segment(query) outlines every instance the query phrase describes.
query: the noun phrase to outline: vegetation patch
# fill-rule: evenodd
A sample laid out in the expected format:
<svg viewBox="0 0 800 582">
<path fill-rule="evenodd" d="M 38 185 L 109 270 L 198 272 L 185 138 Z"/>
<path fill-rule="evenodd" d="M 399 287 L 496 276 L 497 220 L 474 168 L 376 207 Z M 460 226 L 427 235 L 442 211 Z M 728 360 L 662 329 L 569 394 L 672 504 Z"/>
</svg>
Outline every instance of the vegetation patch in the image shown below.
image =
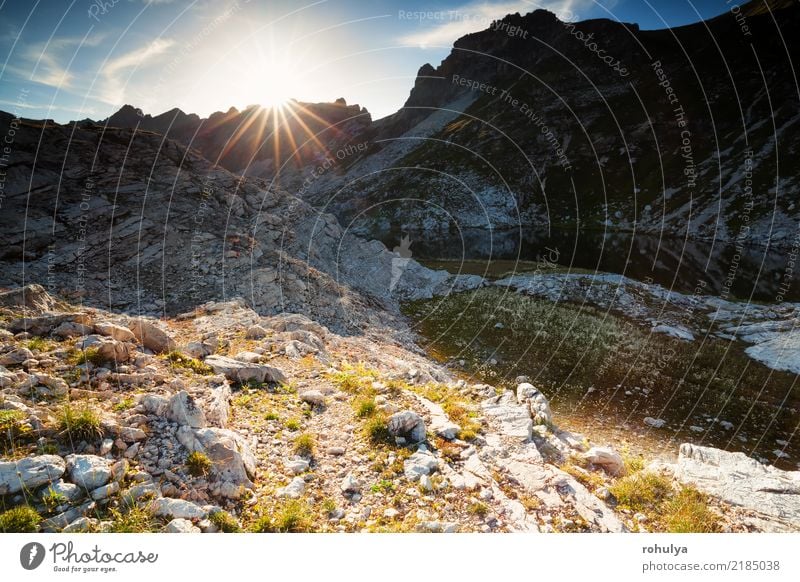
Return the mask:
<svg viewBox="0 0 800 582">
<path fill-rule="evenodd" d="M 316 447 L 316 439 L 313 434 L 307 433 L 302 433 L 295 438 L 294 445 L 294 450 L 295 454 L 305 457 L 313 457 Z"/>
<path fill-rule="evenodd" d="M 34 533 L 38 531 L 42 518 L 36 510 L 28 506 L 19 506 L 8 510 L 0 514 L 0 533 Z"/>
<path fill-rule="evenodd" d="M 207 475 L 210 471 L 213 465 L 210 459 L 205 453 L 198 451 L 192 451 L 187 457 L 186 465 L 188 470 L 191 475 L 197 477 Z"/>
<path fill-rule="evenodd" d="M 186 355 L 178 351 L 174 350 L 167 353 L 164 357 L 168 361 L 176 368 L 186 369 L 200 375 L 210 375 L 214 373 L 213 368 L 197 359 Z"/>
<path fill-rule="evenodd" d="M 26 414 L 22 411 L 14 409 L 4 409 L 0 411 L 0 449 L 5 450 L 11 449 L 22 439 L 31 433 L 31 427 L 26 423 L 27 419 Z"/>
<path fill-rule="evenodd" d="M 220 532 L 227 533 L 236 533 L 241 532 L 241 528 L 238 522 L 231 514 L 223 510 L 212 512 L 209 516 L 209 520 L 217 527 Z"/>
<path fill-rule="evenodd" d="M 103 431 L 99 414 L 93 409 L 86 405 L 79 408 L 74 406 L 70 403 L 66 403 L 57 414 L 57 421 L 60 434 L 74 442 L 79 442 L 84 440 L 88 442 L 99 439 L 103 436 Z"/>
<path fill-rule="evenodd" d="M 155 518 L 149 505 L 142 507 L 133 505 L 125 510 L 112 509 L 110 513 L 111 521 L 110 533 L 145 533 L 157 531 L 161 526 L 160 522 Z"/>
<path fill-rule="evenodd" d="M 308 504 L 301 500 L 287 500 L 273 506 L 255 522 L 250 531 L 256 533 L 295 533 L 310 532 L 314 530 L 313 514 Z"/>
</svg>

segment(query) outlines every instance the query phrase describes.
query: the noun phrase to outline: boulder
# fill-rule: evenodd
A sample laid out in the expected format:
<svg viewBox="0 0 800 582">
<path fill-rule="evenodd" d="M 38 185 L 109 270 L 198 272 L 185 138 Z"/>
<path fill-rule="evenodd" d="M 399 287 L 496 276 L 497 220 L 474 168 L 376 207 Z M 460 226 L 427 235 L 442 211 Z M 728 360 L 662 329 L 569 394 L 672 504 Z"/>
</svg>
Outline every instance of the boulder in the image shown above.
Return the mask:
<svg viewBox="0 0 800 582">
<path fill-rule="evenodd" d="M 154 500 L 151 506 L 154 515 L 161 517 L 166 517 L 188 519 L 200 519 L 205 518 L 208 512 L 198 505 L 190 501 L 179 499 L 162 497 Z"/>
<path fill-rule="evenodd" d="M 325 404 L 325 398 L 323 394 L 318 390 L 308 390 L 300 393 L 299 396 L 300 400 L 309 404 L 313 406 L 317 405 L 322 406 Z"/>
<path fill-rule="evenodd" d="M 67 469 L 71 481 L 88 491 L 96 489 L 104 485 L 110 481 L 112 476 L 111 464 L 110 461 L 102 457 L 94 455 L 74 454 L 66 457 Z"/>
<path fill-rule="evenodd" d="M 194 428 L 202 428 L 206 426 L 206 420 L 204 412 L 192 396 L 187 393 L 184 389 L 171 397 L 168 403 L 166 417 L 183 426 L 188 426 Z"/>
<path fill-rule="evenodd" d="M 160 353 L 170 351 L 176 349 L 177 345 L 173 338 L 153 323 L 142 318 L 137 318 L 130 322 L 129 327 L 138 342 L 146 348 L 155 353 Z"/>
<path fill-rule="evenodd" d="M 106 361 L 120 363 L 127 362 L 131 357 L 134 351 L 131 344 L 123 343 L 112 338 L 94 334 L 87 337 L 76 345 L 78 348 L 84 350 L 91 348 L 96 349 L 99 357 Z"/>
<path fill-rule="evenodd" d="M 77 485 L 63 481 L 60 479 L 51 484 L 51 485 L 43 491 L 43 495 L 51 491 L 56 494 L 64 497 L 69 502 L 76 501 L 84 496 L 83 490 Z"/>
<path fill-rule="evenodd" d="M 388 425 L 388 431 L 392 436 L 404 438 L 411 443 L 422 442 L 426 439 L 427 432 L 424 420 L 416 413 L 410 410 L 406 410 L 394 414 L 389 418 Z"/>
<path fill-rule="evenodd" d="M 223 480 L 229 481 L 237 485 L 252 486 L 251 479 L 255 477 L 256 461 L 252 452 L 246 441 L 237 433 L 226 429 L 216 428 L 207 428 L 193 429 L 185 425 L 178 430 L 177 438 L 188 451 L 199 451 L 205 453 L 213 463 L 213 471 Z"/>
<path fill-rule="evenodd" d="M 25 307 L 38 312 L 43 312 L 50 311 L 55 307 L 56 303 L 54 299 L 49 295 L 43 286 L 36 284 L 31 284 L 20 288 L 0 292 L 0 307 Z"/>
<path fill-rule="evenodd" d="M 167 533 L 199 533 L 201 532 L 200 528 L 194 525 L 190 520 L 183 518 L 175 518 L 167 524 L 164 530 Z"/>
<path fill-rule="evenodd" d="M 136 337 L 132 331 L 124 327 L 108 322 L 102 322 L 94 325 L 94 329 L 97 334 L 110 337 L 118 341 L 125 342 L 136 342 Z"/>
<path fill-rule="evenodd" d="M 255 340 L 262 339 L 268 335 L 268 331 L 263 327 L 259 325 L 251 325 L 247 330 L 245 334 L 245 339 Z"/>
<path fill-rule="evenodd" d="M 18 461 L 0 462 L 0 495 L 7 495 L 17 493 L 23 490 L 31 490 L 42 485 L 59 480 L 65 472 L 66 465 L 64 459 L 56 455 L 42 455 L 34 457 L 27 457 Z"/>
<path fill-rule="evenodd" d="M 583 456 L 585 460 L 593 465 L 603 468 L 609 475 L 616 476 L 622 475 L 625 471 L 625 465 L 623 459 L 617 452 L 610 448 L 606 447 L 591 447 Z"/>
<path fill-rule="evenodd" d="M 231 390 L 230 386 L 226 380 L 222 379 L 220 384 L 212 388 L 210 397 L 207 401 L 206 408 L 206 418 L 209 424 L 223 429 L 227 426 L 230 410 L 229 404 L 231 397 Z"/>
<path fill-rule="evenodd" d="M 61 338 L 71 338 L 85 336 L 90 334 L 94 331 L 91 326 L 75 322 L 66 321 L 60 324 L 52 331 L 52 334 Z"/>
<path fill-rule="evenodd" d="M 53 314 L 47 314 L 35 317 L 25 317 L 13 320 L 8 325 L 8 329 L 14 333 L 25 332 L 39 336 L 48 334 L 64 323 L 74 323 L 91 326 L 91 317 L 85 313 L 57 313 Z"/>
<path fill-rule="evenodd" d="M 340 489 L 343 493 L 347 495 L 352 494 L 359 493 L 361 489 L 361 483 L 351 474 L 347 474 L 340 484 Z"/>
<path fill-rule="evenodd" d="M 93 500 L 97 501 L 106 499 L 119 492 L 120 486 L 118 482 L 112 482 L 91 491 L 90 496 Z"/>
<path fill-rule="evenodd" d="M 536 388 L 531 384 L 526 381 L 517 385 L 516 396 L 518 404 L 526 404 L 530 410 L 530 414 L 534 424 L 539 425 L 541 424 L 548 425 L 552 424 L 552 413 L 547 398 Z"/>
<path fill-rule="evenodd" d="M 490 398 L 482 402 L 482 409 L 484 413 L 497 419 L 500 423 L 500 433 L 506 436 L 528 440 L 532 438 L 533 421 L 531 418 L 530 409 L 517 403 L 515 397 L 509 392 L 502 395 Z"/>
<path fill-rule="evenodd" d="M 309 461 L 300 457 L 295 457 L 284 462 L 284 465 L 292 474 L 297 475 L 302 473 L 308 470 L 310 465 Z"/>
<path fill-rule="evenodd" d="M 406 478 L 412 481 L 416 481 L 423 475 L 428 475 L 438 469 L 438 461 L 432 453 L 423 448 L 421 448 L 404 461 L 404 473 Z"/>
<path fill-rule="evenodd" d="M 240 362 L 249 363 L 257 363 L 262 359 L 262 355 L 256 352 L 246 351 L 237 353 L 234 357 L 234 359 Z"/>
<path fill-rule="evenodd" d="M 25 361 L 33 358 L 34 356 L 30 350 L 26 348 L 16 348 L 2 354 L 0 354 L 0 366 L 7 366 L 18 365 Z"/>
<path fill-rule="evenodd" d="M 644 417 L 643 423 L 654 428 L 662 428 L 666 423 L 666 421 L 662 419 L 658 419 L 650 417 Z"/>
<path fill-rule="evenodd" d="M 680 482 L 692 485 L 701 491 L 734 505 L 746 508 L 796 531 L 800 522 L 800 471 L 782 471 L 772 466 L 764 465 L 740 452 L 729 452 L 714 448 L 687 444 L 681 444 L 677 462 L 673 467 L 674 476 Z"/>
<path fill-rule="evenodd" d="M 277 489 L 275 495 L 278 497 L 282 497 L 296 499 L 301 497 L 305 490 L 305 482 L 303 478 L 298 476 L 292 479 L 290 483 L 284 487 Z"/>
<path fill-rule="evenodd" d="M 44 386 L 48 389 L 48 393 L 53 396 L 62 396 L 66 395 L 69 389 L 67 382 L 60 378 L 43 374 L 35 374 L 37 384 Z"/>
<path fill-rule="evenodd" d="M 277 383 L 285 382 L 286 378 L 282 371 L 277 368 L 261 364 L 241 362 L 225 356 L 212 355 L 206 358 L 205 363 L 213 368 L 217 374 L 222 374 L 232 382 L 241 383 L 250 381 L 260 383 L 266 382 Z"/>
</svg>

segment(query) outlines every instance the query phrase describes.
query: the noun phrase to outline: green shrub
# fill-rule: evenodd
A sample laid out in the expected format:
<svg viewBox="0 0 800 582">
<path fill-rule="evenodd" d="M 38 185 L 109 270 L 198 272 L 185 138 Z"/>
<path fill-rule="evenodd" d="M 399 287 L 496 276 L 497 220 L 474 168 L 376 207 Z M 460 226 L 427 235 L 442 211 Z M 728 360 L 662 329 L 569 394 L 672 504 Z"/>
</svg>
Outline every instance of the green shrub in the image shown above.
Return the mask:
<svg viewBox="0 0 800 582">
<path fill-rule="evenodd" d="M 103 431 L 100 418 L 97 412 L 88 406 L 84 406 L 79 409 L 75 407 L 71 404 L 67 402 L 57 414 L 58 427 L 61 434 L 70 438 L 73 442 L 85 440 L 88 442 L 98 439 L 103 436 Z"/>
<path fill-rule="evenodd" d="M 74 363 L 77 365 L 81 365 L 89 363 L 96 366 L 100 366 L 104 364 L 104 359 L 99 352 L 99 348 L 92 346 L 80 351 L 74 359 Z"/>
<path fill-rule="evenodd" d="M 308 457 L 313 456 L 316 446 L 316 440 L 313 434 L 307 433 L 302 433 L 295 438 L 294 445 L 294 452 L 298 455 Z"/>
<path fill-rule="evenodd" d="M 297 533 L 313 531 L 313 520 L 311 511 L 308 505 L 304 502 L 300 500 L 289 500 L 282 504 L 275 507 L 272 515 L 266 515 L 261 517 L 254 525 L 252 529 L 253 533 Z"/>
<path fill-rule="evenodd" d="M 42 494 L 41 499 L 42 503 L 44 504 L 48 511 L 52 511 L 59 506 L 67 502 L 67 499 L 65 495 L 54 490 L 50 487 Z"/>
<path fill-rule="evenodd" d="M 28 506 L 20 506 L 8 510 L 0 514 L 0 533 L 36 533 L 43 518 L 34 509 Z"/>
<path fill-rule="evenodd" d="M 359 418 L 363 418 L 368 417 L 373 415 L 376 410 L 376 404 L 374 398 L 359 398 L 354 403 L 354 407 L 356 414 Z"/>
<path fill-rule="evenodd" d="M 241 531 L 241 528 L 238 522 L 231 514 L 226 511 L 221 510 L 210 514 L 209 519 L 222 533 L 237 533 Z"/>
<path fill-rule="evenodd" d="M 165 355 L 165 359 L 170 362 L 176 367 L 186 369 L 201 375 L 210 375 L 214 373 L 214 371 L 212 367 L 192 357 L 186 355 L 178 351 L 174 350 L 169 352 Z"/>
<path fill-rule="evenodd" d="M 381 415 L 376 415 L 367 420 L 364 426 L 364 433 L 371 442 L 375 444 L 393 444 L 394 440 L 391 434 L 389 433 L 387 421 L 385 417 Z"/>
<path fill-rule="evenodd" d="M 192 451 L 187 457 L 186 465 L 188 470 L 191 475 L 196 477 L 203 476 L 209 473 L 213 465 L 210 459 L 205 453 L 198 451 Z"/>
</svg>

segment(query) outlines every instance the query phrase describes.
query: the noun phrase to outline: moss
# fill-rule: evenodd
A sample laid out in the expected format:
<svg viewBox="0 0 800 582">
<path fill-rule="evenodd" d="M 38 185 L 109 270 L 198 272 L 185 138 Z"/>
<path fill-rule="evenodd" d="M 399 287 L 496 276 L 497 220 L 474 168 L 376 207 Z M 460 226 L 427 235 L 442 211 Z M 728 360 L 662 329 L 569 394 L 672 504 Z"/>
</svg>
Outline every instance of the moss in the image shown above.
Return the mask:
<svg viewBox="0 0 800 582">
<path fill-rule="evenodd" d="M 8 510 L 0 514 L 0 532 L 5 533 L 34 533 L 38 531 L 42 518 L 35 509 L 28 506 L 20 506 Z"/>
<path fill-rule="evenodd" d="M 111 521 L 110 533 L 145 533 L 157 531 L 161 525 L 159 521 L 154 517 L 149 506 L 140 507 L 138 506 L 132 506 L 125 511 L 121 511 L 113 508 L 110 513 Z"/>
<path fill-rule="evenodd" d="M 58 428 L 62 436 L 69 438 L 72 442 L 79 442 L 85 440 L 89 442 L 96 440 L 103 436 L 103 431 L 99 414 L 87 405 L 80 408 L 74 407 L 71 403 L 66 403 L 57 414 Z"/>
<path fill-rule="evenodd" d="M 171 363 L 174 367 L 189 370 L 200 375 L 210 375 L 214 373 L 214 371 L 212 367 L 196 359 L 186 355 L 178 351 L 173 350 L 167 353 L 164 358 Z"/>
<path fill-rule="evenodd" d="M 634 511 L 647 513 L 655 510 L 672 492 L 672 485 L 668 478 L 653 472 L 638 472 L 618 480 L 608 489 L 617 500 L 620 506 Z"/>
<path fill-rule="evenodd" d="M 255 533 L 296 533 L 313 531 L 314 525 L 311 509 L 306 502 L 299 500 L 288 500 L 271 508 L 271 512 L 259 518 L 250 530 Z"/>
<path fill-rule="evenodd" d="M 210 459 L 205 453 L 198 451 L 194 451 L 188 454 L 186 462 L 187 469 L 191 475 L 196 477 L 203 476 L 209 473 L 213 465 Z"/>
<path fill-rule="evenodd" d="M 306 457 L 312 457 L 315 451 L 316 445 L 316 440 L 313 434 L 307 433 L 302 433 L 295 438 L 293 450 L 294 449 L 295 454 Z"/>
<path fill-rule="evenodd" d="M 683 487 L 679 492 L 666 501 L 660 509 L 661 522 L 665 531 L 671 533 L 714 533 L 722 531 L 720 516 L 709 508 L 707 496 L 691 487 Z"/>
<path fill-rule="evenodd" d="M 220 510 L 210 514 L 209 519 L 222 533 L 236 533 L 241 532 L 241 528 L 238 522 L 231 514 L 226 511 Z"/>
<path fill-rule="evenodd" d="M 43 352 L 51 350 L 53 346 L 50 342 L 41 337 L 34 337 L 26 342 L 26 347 L 30 350 L 34 352 Z"/>
</svg>

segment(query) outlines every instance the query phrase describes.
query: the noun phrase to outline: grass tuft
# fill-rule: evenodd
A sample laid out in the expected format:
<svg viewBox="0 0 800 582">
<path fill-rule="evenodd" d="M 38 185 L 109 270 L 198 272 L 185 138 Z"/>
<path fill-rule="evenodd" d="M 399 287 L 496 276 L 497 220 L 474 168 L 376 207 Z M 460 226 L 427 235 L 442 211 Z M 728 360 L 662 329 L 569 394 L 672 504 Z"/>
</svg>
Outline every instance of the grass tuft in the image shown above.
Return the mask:
<svg viewBox="0 0 800 582">
<path fill-rule="evenodd" d="M 8 510 L 0 514 L 0 533 L 34 533 L 38 531 L 42 518 L 36 510 L 28 506 L 20 506 Z"/>
<path fill-rule="evenodd" d="M 302 433 L 295 438 L 294 445 L 294 450 L 295 454 L 305 457 L 312 457 L 314 454 L 316 446 L 316 440 L 313 434 L 307 433 Z"/>
<path fill-rule="evenodd" d="M 238 522 L 231 514 L 224 510 L 220 510 L 210 514 L 209 519 L 222 533 L 236 533 L 241 532 L 241 528 Z"/>
<path fill-rule="evenodd" d="M 61 409 L 57 414 L 58 429 L 62 435 L 78 442 L 85 440 L 88 442 L 99 439 L 103 436 L 103 431 L 99 414 L 94 410 L 88 406 L 84 406 L 79 409 L 68 402 Z"/>
<path fill-rule="evenodd" d="M 206 475 L 209 473 L 213 465 L 210 459 L 205 453 L 198 451 L 194 451 L 188 454 L 186 462 L 187 469 L 192 476 L 198 477 Z"/>
<path fill-rule="evenodd" d="M 214 371 L 212 367 L 192 357 L 186 355 L 178 351 L 174 350 L 167 353 L 164 357 L 168 361 L 175 367 L 189 370 L 200 375 L 210 375 L 214 373 Z"/>
<path fill-rule="evenodd" d="M 313 531 L 313 519 L 310 507 L 303 500 L 289 500 L 279 505 L 275 506 L 271 514 L 265 515 L 256 521 L 251 530 L 253 533 L 297 533 Z"/>
</svg>

